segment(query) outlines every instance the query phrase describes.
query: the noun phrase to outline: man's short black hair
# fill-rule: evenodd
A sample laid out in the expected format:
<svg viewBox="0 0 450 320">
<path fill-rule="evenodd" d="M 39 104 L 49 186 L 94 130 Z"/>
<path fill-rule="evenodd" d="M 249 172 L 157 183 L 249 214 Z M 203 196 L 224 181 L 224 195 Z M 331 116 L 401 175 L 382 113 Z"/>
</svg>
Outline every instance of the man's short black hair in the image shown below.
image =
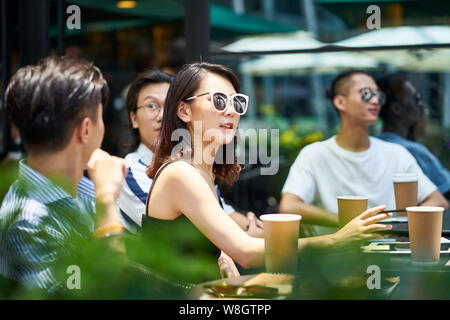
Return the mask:
<svg viewBox="0 0 450 320">
<path fill-rule="evenodd" d="M 18 70 L 9 83 L 5 96 L 5 105 L 9 118 L 18 128 L 26 149 L 39 153 L 57 151 L 65 147 L 69 142 L 75 128 L 84 117 L 89 117 L 95 123 L 97 116 L 98 105 L 102 103 L 105 107 L 109 97 L 109 88 L 99 69 L 88 61 L 65 57 L 50 56 L 42 60 L 36 65 L 26 66 Z"/>
<path fill-rule="evenodd" d="M 356 69 L 352 69 L 341 73 L 337 76 L 336 76 L 332 82 L 331 87 L 331 88 L 327 90 L 326 94 L 329 99 L 333 102 L 334 97 L 337 95 L 345 93 L 345 90 L 352 76 L 356 74 L 364 74 L 370 77 L 372 77 L 370 74 L 363 70 Z"/>
</svg>

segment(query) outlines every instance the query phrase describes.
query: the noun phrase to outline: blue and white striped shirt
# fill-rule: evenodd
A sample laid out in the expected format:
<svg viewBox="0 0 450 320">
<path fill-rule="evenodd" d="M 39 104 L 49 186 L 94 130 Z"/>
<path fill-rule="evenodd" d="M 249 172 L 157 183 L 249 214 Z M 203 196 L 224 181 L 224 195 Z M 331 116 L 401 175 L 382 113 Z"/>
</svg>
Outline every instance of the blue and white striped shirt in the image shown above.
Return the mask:
<svg viewBox="0 0 450 320">
<path fill-rule="evenodd" d="M 59 250 L 63 249 L 65 241 L 74 235 L 88 238 L 94 229 L 95 199 L 95 191 L 93 183 L 88 179 L 84 177 L 80 180 L 75 198 L 41 174 L 25 164 L 25 159 L 19 162 L 19 171 L 18 178 L 11 186 L 2 203 L 0 210 L 0 273 L 6 277 L 21 282 L 27 287 L 51 290 L 59 285 L 52 272 L 52 265 L 55 261 Z"/>
<path fill-rule="evenodd" d="M 146 174 L 146 168 L 153 158 L 153 152 L 142 143 L 141 143 L 136 151 L 127 155 L 125 161 L 128 168 L 128 174 L 117 202 L 119 209 L 121 222 L 128 231 L 135 233 L 140 229 L 142 216 L 145 212 L 146 198 L 147 200 L 148 193 L 153 182 Z M 224 208 L 224 210 L 228 215 L 235 211 L 233 207 L 226 204 L 222 198 L 221 198 Z"/>
</svg>

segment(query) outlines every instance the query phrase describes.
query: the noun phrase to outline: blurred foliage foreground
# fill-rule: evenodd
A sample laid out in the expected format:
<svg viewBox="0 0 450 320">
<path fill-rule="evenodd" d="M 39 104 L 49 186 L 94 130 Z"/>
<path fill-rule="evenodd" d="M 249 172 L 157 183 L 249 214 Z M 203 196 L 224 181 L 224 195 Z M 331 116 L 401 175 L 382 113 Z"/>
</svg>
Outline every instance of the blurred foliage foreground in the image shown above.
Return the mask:
<svg viewBox="0 0 450 320">
<path fill-rule="evenodd" d="M 221 278 L 217 262 L 218 250 L 186 219 L 177 219 L 173 221 L 159 224 L 154 222 L 142 235 L 126 233 L 114 239 L 94 239 L 73 234 L 63 241 L 55 241 L 57 245 L 56 260 L 51 266 L 55 277 L 59 284 L 58 289 L 50 291 L 25 289 L 22 285 L 0 275 L 0 299 L 182 299 L 187 297 L 191 284 Z M 0 199 L 2 200 L 17 175 L 17 166 L 0 167 Z M 126 254 L 111 248 L 111 241 L 122 242 L 126 250 Z M 74 267 L 79 270 L 80 277 L 79 288 L 75 287 L 73 279 Z M 0 232 L 7 231 L 9 222 L 2 221 Z"/>
<path fill-rule="evenodd" d="M 192 284 L 220 278 L 217 262 L 218 251 L 184 216 L 173 221 L 150 224 L 141 235 L 126 234 L 116 239 L 122 241 L 126 248 L 126 255 L 113 249 L 107 241 L 112 240 L 74 237 L 67 239 L 58 249 L 56 262 L 52 265 L 55 277 L 60 284 L 59 289 L 51 292 L 40 290 L 29 290 L 17 283 L 0 276 L 0 299 L 183 299 L 190 298 Z M 359 246 L 321 250 L 307 248 L 299 254 L 298 268 L 294 290 L 288 299 L 450 299 L 450 267 L 445 267 L 445 259 L 436 267 L 416 267 L 411 262 L 410 256 L 396 257 L 380 254 L 362 254 Z M 11 183 L 15 178 L 14 169 L 1 170 L 0 194 L 2 199 Z M 72 266 L 78 267 L 80 272 L 79 288 L 74 287 Z M 379 269 L 379 288 L 370 288 L 369 284 L 377 286 L 377 281 L 373 279 L 374 267 Z"/>
<path fill-rule="evenodd" d="M 186 298 L 190 291 L 191 284 L 213 279 L 220 278 L 217 262 L 214 252 L 204 250 L 208 244 L 195 234 L 189 234 L 189 228 L 179 223 L 173 229 L 159 228 L 152 236 L 153 243 L 149 244 L 144 237 L 128 234 L 112 239 L 98 239 L 72 237 L 57 253 L 58 257 L 52 266 L 55 277 L 59 283 L 59 289 L 49 292 L 41 290 L 29 290 L 14 282 L 4 278 L 0 280 L 0 299 L 181 299 Z M 116 241 L 125 243 L 127 254 L 122 253 L 111 248 L 107 241 Z M 196 246 L 198 251 L 188 249 L 178 242 L 180 234 L 187 241 Z M 79 288 L 75 287 L 76 282 L 73 277 L 73 266 L 77 267 L 80 275 Z"/>
<path fill-rule="evenodd" d="M 450 256 L 441 256 L 440 264 L 433 266 L 417 266 L 412 263 L 410 255 L 390 255 L 382 253 L 363 253 L 358 245 L 341 248 L 315 250 L 308 248 L 299 255 L 299 264 L 294 293 L 289 298 L 294 299 L 309 299 L 382 300 L 450 299 L 450 267 L 445 265 Z"/>
</svg>

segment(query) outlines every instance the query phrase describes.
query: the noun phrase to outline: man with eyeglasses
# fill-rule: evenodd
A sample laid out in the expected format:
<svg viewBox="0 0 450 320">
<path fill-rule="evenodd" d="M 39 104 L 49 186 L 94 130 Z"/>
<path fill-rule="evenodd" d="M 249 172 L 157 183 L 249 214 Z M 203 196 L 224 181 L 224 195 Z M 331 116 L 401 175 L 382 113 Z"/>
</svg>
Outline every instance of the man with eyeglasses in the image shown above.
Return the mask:
<svg viewBox="0 0 450 320">
<path fill-rule="evenodd" d="M 379 79 L 377 83 L 386 95 L 386 102 L 381 111 L 380 116 L 383 121 L 383 132 L 378 138 L 391 142 L 397 143 L 403 146 L 412 154 L 427 177 L 437 186 L 439 191 L 448 199 L 450 198 L 450 172 L 443 166 L 436 156 L 432 153 L 423 145 L 415 141 L 417 137 L 425 134 L 425 127 L 427 119 L 427 109 L 415 87 L 412 84 L 405 76 L 398 74 L 392 74 Z"/>
<path fill-rule="evenodd" d="M 388 209 L 395 209 L 395 200 L 392 179 L 396 173 L 416 173 L 419 182 L 418 193 L 419 204 L 448 207 L 448 203 L 436 187 L 424 174 L 411 154 L 401 146 L 369 136 L 369 127 L 376 123 L 385 95 L 378 87 L 372 76 L 363 71 L 351 70 L 338 75 L 334 80 L 328 95 L 340 115 L 341 125 L 338 134 L 324 141 L 314 143 L 303 148 L 292 166 L 282 191 L 282 197 L 280 205 L 280 212 L 302 214 L 302 222 L 328 227 L 338 227 L 337 196 L 368 196 L 368 207 L 386 204 Z M 318 228 L 320 233 L 328 233 L 332 230 Z"/>
</svg>

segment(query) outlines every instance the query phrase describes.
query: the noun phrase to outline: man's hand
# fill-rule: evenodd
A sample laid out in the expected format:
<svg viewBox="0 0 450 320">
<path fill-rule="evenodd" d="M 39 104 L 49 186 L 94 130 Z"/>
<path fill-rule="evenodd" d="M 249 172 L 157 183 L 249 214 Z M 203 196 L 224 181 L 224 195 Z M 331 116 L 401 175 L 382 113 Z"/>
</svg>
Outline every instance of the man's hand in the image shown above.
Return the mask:
<svg viewBox="0 0 450 320">
<path fill-rule="evenodd" d="M 92 154 L 87 164 L 89 176 L 95 185 L 96 193 L 96 197 L 98 201 L 105 205 L 112 203 L 115 203 L 120 194 L 122 188 L 122 184 L 127 173 L 127 168 L 124 160 L 120 158 L 110 155 L 106 152 L 100 149 L 96 149 Z"/>
<path fill-rule="evenodd" d="M 119 221 L 119 214 L 116 203 L 121 191 L 123 182 L 127 173 L 127 168 L 124 160 L 118 157 L 112 156 L 106 152 L 100 149 L 96 149 L 92 154 L 88 162 L 87 167 L 90 179 L 93 181 L 96 191 L 96 231 L 101 232 L 105 232 L 103 228 L 111 228 L 116 233 L 118 225 L 121 232 L 124 228 Z M 109 245 L 113 250 L 125 254 L 125 247 L 120 238 L 113 237 L 107 241 Z"/>
</svg>

